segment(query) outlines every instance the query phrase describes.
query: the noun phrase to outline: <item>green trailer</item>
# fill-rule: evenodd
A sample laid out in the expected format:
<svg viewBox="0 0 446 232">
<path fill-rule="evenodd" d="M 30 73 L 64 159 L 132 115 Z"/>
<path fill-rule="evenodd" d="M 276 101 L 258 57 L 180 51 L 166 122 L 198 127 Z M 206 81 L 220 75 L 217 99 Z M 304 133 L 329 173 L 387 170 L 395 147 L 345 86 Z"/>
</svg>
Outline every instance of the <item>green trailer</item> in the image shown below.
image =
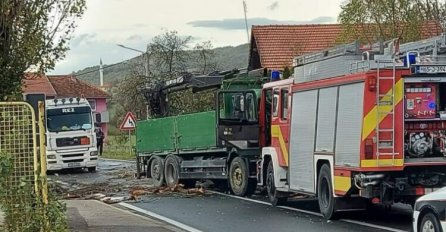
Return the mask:
<svg viewBox="0 0 446 232">
<path fill-rule="evenodd" d="M 202 112 L 137 121 L 136 126 L 136 149 L 138 172 L 138 177 L 145 175 L 152 178 L 156 186 L 168 185 L 173 186 L 179 183 L 191 186 L 195 181 L 209 179 L 220 187 L 229 187 L 234 194 L 244 196 L 253 192 L 256 186 L 256 164 L 261 154 L 259 143 L 259 135 L 260 131 L 258 115 L 258 107 L 261 87 L 266 78 L 263 72 L 258 72 L 254 74 L 228 77 L 222 76 L 217 92 L 214 111 Z M 147 93 L 146 96 L 165 96 L 165 93 Z M 215 80 L 211 80 L 215 88 Z M 177 82 L 175 88 L 179 87 Z"/>
</svg>

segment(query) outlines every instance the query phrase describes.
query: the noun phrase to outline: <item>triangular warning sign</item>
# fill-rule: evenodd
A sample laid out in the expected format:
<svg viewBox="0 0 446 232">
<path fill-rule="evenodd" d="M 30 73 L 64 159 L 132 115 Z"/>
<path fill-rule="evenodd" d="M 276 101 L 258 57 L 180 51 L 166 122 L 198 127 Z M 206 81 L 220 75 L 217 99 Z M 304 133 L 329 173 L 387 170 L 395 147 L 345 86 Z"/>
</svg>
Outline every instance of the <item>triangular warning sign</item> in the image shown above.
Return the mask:
<svg viewBox="0 0 446 232">
<path fill-rule="evenodd" d="M 135 129 L 136 125 L 136 121 L 135 118 L 131 112 L 128 112 L 125 117 L 123 121 L 120 126 L 120 129 L 123 130 L 131 130 Z"/>
</svg>

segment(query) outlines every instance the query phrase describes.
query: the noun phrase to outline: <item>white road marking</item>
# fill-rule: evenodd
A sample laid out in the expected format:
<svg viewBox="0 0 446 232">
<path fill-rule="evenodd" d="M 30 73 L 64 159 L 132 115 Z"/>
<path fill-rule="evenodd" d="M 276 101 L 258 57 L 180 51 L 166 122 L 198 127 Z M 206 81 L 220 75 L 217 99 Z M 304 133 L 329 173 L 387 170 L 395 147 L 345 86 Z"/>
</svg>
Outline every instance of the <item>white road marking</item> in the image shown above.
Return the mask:
<svg viewBox="0 0 446 232">
<path fill-rule="evenodd" d="M 265 205 L 271 206 L 271 204 L 267 202 L 252 199 L 243 197 L 235 196 L 222 193 L 213 191 L 208 191 L 219 195 L 222 195 L 238 199 L 248 201 Z M 305 210 L 299 209 L 294 208 L 285 206 L 276 206 L 279 208 L 288 209 L 286 210 L 291 210 L 304 213 L 322 217 L 323 216 L 319 213 L 314 212 Z"/>
<path fill-rule="evenodd" d="M 134 210 L 138 212 L 149 216 L 160 220 L 170 224 L 186 231 L 193 232 L 202 232 L 202 231 L 184 224 L 180 222 L 176 221 L 150 211 L 143 209 L 140 208 L 127 203 L 122 202 L 117 204 L 127 208 Z"/>
<path fill-rule="evenodd" d="M 346 219 L 341 219 L 338 221 L 341 221 L 349 223 L 378 229 L 395 232 L 405 232 L 404 230 L 383 226 L 373 224 L 354 220 Z M 213 191 L 208 191 L 216 194 L 234 198 L 238 199 L 252 202 L 260 204 L 272 206 L 271 205 L 270 203 L 243 197 L 235 196 Z M 299 209 L 286 206 L 277 206 L 277 208 L 280 208 L 293 211 L 299 212 L 316 216 L 321 217 L 323 215 L 319 213 L 306 210 Z"/>
<path fill-rule="evenodd" d="M 342 219 L 339 221 L 342 221 L 354 224 L 370 227 L 378 229 L 390 231 L 397 232 L 405 232 L 405 230 L 402 230 L 394 228 L 383 226 L 373 224 L 359 221 L 347 219 Z"/>
</svg>

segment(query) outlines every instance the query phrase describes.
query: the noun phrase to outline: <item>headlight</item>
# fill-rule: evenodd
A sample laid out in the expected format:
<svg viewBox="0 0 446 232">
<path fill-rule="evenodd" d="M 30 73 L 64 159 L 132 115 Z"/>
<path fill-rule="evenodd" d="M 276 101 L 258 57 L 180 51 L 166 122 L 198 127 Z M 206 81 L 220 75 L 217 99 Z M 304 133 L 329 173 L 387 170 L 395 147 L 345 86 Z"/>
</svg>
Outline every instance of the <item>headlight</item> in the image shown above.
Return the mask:
<svg viewBox="0 0 446 232">
<path fill-rule="evenodd" d="M 47 159 L 56 159 L 56 155 L 47 155 Z"/>
<path fill-rule="evenodd" d="M 97 156 L 98 154 L 98 152 L 96 151 L 94 151 L 90 153 L 90 156 Z"/>
</svg>

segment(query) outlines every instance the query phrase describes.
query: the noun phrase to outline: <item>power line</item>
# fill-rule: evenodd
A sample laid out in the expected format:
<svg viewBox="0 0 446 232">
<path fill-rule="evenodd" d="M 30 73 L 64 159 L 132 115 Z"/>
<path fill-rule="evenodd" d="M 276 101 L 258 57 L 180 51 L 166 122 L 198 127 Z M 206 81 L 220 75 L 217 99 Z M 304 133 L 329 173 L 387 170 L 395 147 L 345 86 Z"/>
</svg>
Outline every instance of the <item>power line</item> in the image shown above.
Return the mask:
<svg viewBox="0 0 446 232">
<path fill-rule="evenodd" d="M 97 69 L 82 73 L 78 74 L 75 75 L 77 76 L 85 75 L 87 74 L 100 71 L 100 68 L 97 68 Z M 124 61 L 110 65 L 108 65 L 102 68 L 104 69 L 118 65 L 122 64 L 127 62 L 128 61 Z"/>
</svg>

